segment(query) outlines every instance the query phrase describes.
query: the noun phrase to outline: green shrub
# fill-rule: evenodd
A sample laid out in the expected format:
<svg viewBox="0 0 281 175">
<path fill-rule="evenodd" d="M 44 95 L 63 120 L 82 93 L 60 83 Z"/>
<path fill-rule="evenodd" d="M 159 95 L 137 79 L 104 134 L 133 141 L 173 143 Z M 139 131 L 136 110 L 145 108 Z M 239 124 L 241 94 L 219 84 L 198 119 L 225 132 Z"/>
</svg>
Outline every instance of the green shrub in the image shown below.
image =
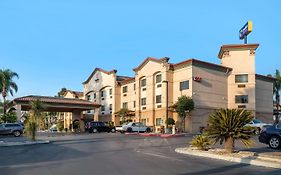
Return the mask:
<svg viewBox="0 0 281 175">
<path fill-rule="evenodd" d="M 213 144 L 212 143 L 209 139 L 208 137 L 201 135 L 196 135 L 198 136 L 194 136 L 192 141 L 189 143 L 193 146 L 200 150 L 207 150 L 211 147 L 209 146 Z"/>
</svg>

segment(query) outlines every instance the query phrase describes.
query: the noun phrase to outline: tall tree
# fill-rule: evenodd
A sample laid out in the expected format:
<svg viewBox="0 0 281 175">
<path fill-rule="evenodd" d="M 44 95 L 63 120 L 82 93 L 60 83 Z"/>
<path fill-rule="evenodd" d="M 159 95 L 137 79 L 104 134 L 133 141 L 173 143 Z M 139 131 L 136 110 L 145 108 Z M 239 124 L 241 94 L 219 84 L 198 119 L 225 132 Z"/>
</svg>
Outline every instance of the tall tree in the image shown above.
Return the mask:
<svg viewBox="0 0 281 175">
<path fill-rule="evenodd" d="M 275 123 L 279 123 L 279 116 L 278 116 L 280 108 L 280 96 L 281 84 L 281 80 L 280 71 L 278 70 L 276 70 L 274 77 L 275 79 L 276 77 L 276 80 L 273 87 L 273 92 L 275 96 L 276 106 L 277 110 L 277 114 L 275 118 Z"/>
<path fill-rule="evenodd" d="M 184 96 L 179 97 L 178 100 L 172 107 L 178 114 L 181 120 L 181 129 L 184 130 L 185 130 L 185 120 L 186 116 L 190 116 L 190 112 L 194 109 L 194 102 L 192 98 L 184 95 Z"/>
<path fill-rule="evenodd" d="M 0 69 L 0 88 L 1 94 L 3 98 L 4 102 L 3 103 L 3 110 L 4 116 L 6 113 L 6 98 L 8 95 L 9 93 L 12 97 L 13 95 L 15 90 L 16 93 L 18 91 L 18 87 L 16 83 L 15 83 L 13 79 L 15 78 L 19 78 L 18 74 L 14 72 L 9 69 Z"/>
</svg>

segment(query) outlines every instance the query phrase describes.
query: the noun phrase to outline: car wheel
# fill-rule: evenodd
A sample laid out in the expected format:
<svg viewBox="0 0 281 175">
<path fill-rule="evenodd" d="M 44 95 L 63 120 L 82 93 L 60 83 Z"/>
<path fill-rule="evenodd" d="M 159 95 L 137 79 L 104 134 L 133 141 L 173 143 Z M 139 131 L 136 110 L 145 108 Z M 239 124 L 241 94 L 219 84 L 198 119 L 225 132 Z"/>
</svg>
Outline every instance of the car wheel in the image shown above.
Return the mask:
<svg viewBox="0 0 281 175">
<path fill-rule="evenodd" d="M 128 127 L 130 128 L 127 128 L 127 132 L 132 132 L 132 128 Z"/>
<path fill-rule="evenodd" d="M 93 130 L 93 133 L 97 133 L 98 131 L 95 127 Z"/>
<path fill-rule="evenodd" d="M 148 133 L 152 131 L 151 130 L 150 128 L 146 128 L 146 132 Z"/>
<path fill-rule="evenodd" d="M 113 127 L 111 130 L 112 133 L 115 133 L 116 131 Z"/>
<path fill-rule="evenodd" d="M 271 138 L 270 136 L 269 143 L 270 148 L 276 149 L 280 147 L 281 145 L 281 139 L 280 138 L 276 136 L 272 136 Z"/>
<path fill-rule="evenodd" d="M 256 135 L 259 135 L 261 130 L 260 128 L 256 128 L 254 132 Z"/>
<path fill-rule="evenodd" d="M 19 137 L 21 135 L 20 131 L 14 131 L 13 134 L 15 137 Z"/>
</svg>

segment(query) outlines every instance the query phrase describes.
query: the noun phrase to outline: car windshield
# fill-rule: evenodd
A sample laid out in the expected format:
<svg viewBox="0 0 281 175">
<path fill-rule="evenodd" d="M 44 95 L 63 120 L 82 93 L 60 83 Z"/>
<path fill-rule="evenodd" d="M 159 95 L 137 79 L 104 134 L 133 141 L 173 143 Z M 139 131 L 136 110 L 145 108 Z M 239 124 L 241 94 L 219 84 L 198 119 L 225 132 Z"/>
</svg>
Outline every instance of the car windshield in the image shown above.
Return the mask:
<svg viewBox="0 0 281 175">
<path fill-rule="evenodd" d="M 256 123 L 262 123 L 260 120 L 254 119 L 253 122 Z"/>
</svg>

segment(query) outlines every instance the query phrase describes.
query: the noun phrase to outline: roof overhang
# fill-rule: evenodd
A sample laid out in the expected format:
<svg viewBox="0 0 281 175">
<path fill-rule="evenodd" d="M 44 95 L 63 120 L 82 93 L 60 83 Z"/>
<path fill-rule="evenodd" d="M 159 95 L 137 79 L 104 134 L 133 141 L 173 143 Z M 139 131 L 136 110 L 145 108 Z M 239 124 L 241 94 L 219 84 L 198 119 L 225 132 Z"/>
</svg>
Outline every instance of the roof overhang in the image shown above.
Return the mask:
<svg viewBox="0 0 281 175">
<path fill-rule="evenodd" d="M 259 44 L 234 44 L 230 45 L 222 45 L 219 52 L 218 57 L 220 59 L 222 58 L 223 54 L 225 51 L 242 50 L 256 50 L 259 46 Z"/>
<path fill-rule="evenodd" d="M 89 101 L 77 99 L 67 98 L 54 97 L 42 96 L 34 96 L 30 96 L 20 97 L 13 100 L 10 104 L 10 106 L 21 105 L 21 110 L 26 111 L 30 110 L 32 101 L 39 100 L 43 103 L 45 108 L 44 111 L 57 112 L 68 112 L 81 111 L 92 110 L 100 107 L 100 105 Z"/>
</svg>

